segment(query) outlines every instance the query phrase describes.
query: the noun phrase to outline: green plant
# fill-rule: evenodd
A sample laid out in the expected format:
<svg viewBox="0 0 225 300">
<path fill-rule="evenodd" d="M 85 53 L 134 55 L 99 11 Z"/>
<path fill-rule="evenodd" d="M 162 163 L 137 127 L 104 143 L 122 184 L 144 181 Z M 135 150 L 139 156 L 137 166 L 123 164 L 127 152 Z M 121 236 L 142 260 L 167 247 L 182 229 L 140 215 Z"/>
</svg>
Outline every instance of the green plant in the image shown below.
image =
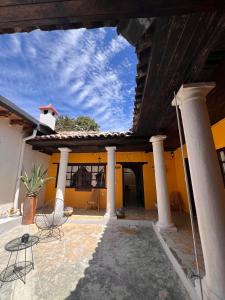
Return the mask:
<svg viewBox="0 0 225 300">
<path fill-rule="evenodd" d="M 99 131 L 100 129 L 99 123 L 98 125 L 95 120 L 87 116 L 79 116 L 76 118 L 71 118 L 67 116 L 61 116 L 57 119 L 56 124 L 56 131 Z"/>
<path fill-rule="evenodd" d="M 24 171 L 24 176 L 23 174 L 20 178 L 24 185 L 27 191 L 26 194 L 27 197 L 34 197 L 38 196 L 39 193 L 42 188 L 46 183 L 48 181 L 54 179 L 54 177 L 47 177 L 47 170 L 42 170 L 42 167 L 33 165 L 32 167 L 30 176 L 28 175 L 26 171 Z"/>
</svg>

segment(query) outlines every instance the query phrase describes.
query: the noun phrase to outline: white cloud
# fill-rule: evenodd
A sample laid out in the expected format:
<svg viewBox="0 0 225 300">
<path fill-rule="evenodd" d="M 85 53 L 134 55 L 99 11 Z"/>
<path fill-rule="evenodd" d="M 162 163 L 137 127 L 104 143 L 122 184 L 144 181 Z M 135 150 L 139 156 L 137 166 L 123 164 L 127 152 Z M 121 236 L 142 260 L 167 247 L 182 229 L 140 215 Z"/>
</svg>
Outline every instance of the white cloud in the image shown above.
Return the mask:
<svg viewBox="0 0 225 300">
<path fill-rule="evenodd" d="M 70 84 L 69 89 L 69 90 L 71 94 L 77 92 L 82 86 L 83 88 L 84 82 L 85 81 L 77 80 L 79 81 L 74 81 L 74 85 L 73 83 Z"/>
<path fill-rule="evenodd" d="M 44 32 L 37 30 L 29 34 L 22 34 L 12 35 L 4 39 L 0 36 L 0 48 L 4 44 L 3 50 L 0 55 L 0 93 L 21 104 L 21 98 L 28 103 L 32 102 L 33 106 L 26 109 L 34 114 L 34 107 L 51 102 L 55 105 L 58 110 L 73 116 L 80 114 L 85 114 L 94 117 L 100 123 L 102 130 L 123 130 L 131 127 L 133 103 L 135 71 L 135 55 L 128 43 L 121 36 L 117 36 L 112 29 L 103 28 L 96 30 L 87 30 L 83 29 L 62 31 Z M 40 114 L 36 108 L 36 117 Z M 12 46 L 13 50 L 7 52 Z"/>
</svg>

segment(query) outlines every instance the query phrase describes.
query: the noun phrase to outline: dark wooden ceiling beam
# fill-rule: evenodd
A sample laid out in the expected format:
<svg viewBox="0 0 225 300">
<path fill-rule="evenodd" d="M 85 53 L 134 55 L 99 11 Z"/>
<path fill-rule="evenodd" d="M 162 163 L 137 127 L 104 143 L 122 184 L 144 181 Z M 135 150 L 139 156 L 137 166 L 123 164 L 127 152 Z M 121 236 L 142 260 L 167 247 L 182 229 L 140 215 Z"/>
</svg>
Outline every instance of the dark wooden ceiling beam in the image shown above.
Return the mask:
<svg viewBox="0 0 225 300">
<path fill-rule="evenodd" d="M 16 125 L 24 126 L 25 123 L 24 120 L 20 119 L 10 119 L 9 123 L 11 123 L 9 124 L 13 126 Z"/>
<path fill-rule="evenodd" d="M 102 152 L 106 152 L 106 150 L 104 146 L 94 145 L 88 145 L 90 146 L 85 145 L 73 146 L 69 146 L 73 153 L 91 153 Z M 129 144 L 125 145 L 119 145 L 117 146 L 117 150 L 118 152 L 135 151 L 143 151 L 148 152 L 152 151 L 152 149 L 150 143 L 146 144 L 138 145 Z M 59 152 L 58 147 L 42 146 L 38 145 L 40 146 L 33 146 L 32 149 L 36 151 L 39 151 L 47 154 L 50 155 L 53 153 L 55 153 Z"/>
<path fill-rule="evenodd" d="M 213 80 L 216 84 L 216 88 L 207 96 L 207 104 L 210 118 L 211 124 L 214 124 L 219 121 L 225 117 L 225 84 L 224 80 L 225 68 L 225 59 L 214 72 L 209 80 Z"/>
<path fill-rule="evenodd" d="M 146 17 L 155 17 L 162 16 L 186 14 L 200 11 L 204 11 L 224 8 L 225 4 L 223 0 L 166 0 L 162 1 L 148 0 L 130 0 L 129 3 L 125 0 L 54 0 L 29 0 L 0 0 L 0 30 L 9 32 L 30 30 L 41 27 L 65 25 L 78 23 L 80 27 L 84 27 L 82 24 L 86 22 L 91 22 L 113 20 L 129 18 Z"/>
<path fill-rule="evenodd" d="M 122 138 L 123 137 L 116 139 L 107 139 L 103 140 L 99 139 L 93 140 L 89 139 L 77 140 L 67 139 L 69 140 L 34 140 L 28 141 L 28 143 L 34 146 L 47 147 L 62 147 L 62 146 L 66 147 L 89 146 L 98 145 L 102 147 L 103 146 L 104 147 L 108 145 L 124 145 L 131 144 L 135 146 L 136 145 L 140 145 L 148 143 L 149 139 L 147 136 L 147 138 L 139 139 L 130 139 Z"/>
<path fill-rule="evenodd" d="M 0 117 L 4 117 L 8 118 L 11 114 L 12 113 L 6 110 L 0 110 Z"/>
<path fill-rule="evenodd" d="M 136 129 L 138 134 L 145 135 L 152 135 L 162 133 L 168 134 L 167 146 L 170 148 L 175 148 L 179 146 L 178 139 L 175 111 L 171 104 L 173 97 L 173 91 L 177 91 L 182 83 L 201 81 L 205 81 L 203 69 L 208 56 L 210 52 L 220 39 L 225 29 L 225 14 L 223 10 L 220 12 L 205 13 L 180 16 L 158 18 L 156 22 L 156 29 L 154 36 L 153 44 L 145 86 L 140 114 L 136 118 Z"/>
<path fill-rule="evenodd" d="M 23 126 L 22 130 L 25 131 L 32 131 L 33 129 L 33 125 L 31 124 L 23 124 Z"/>
</svg>

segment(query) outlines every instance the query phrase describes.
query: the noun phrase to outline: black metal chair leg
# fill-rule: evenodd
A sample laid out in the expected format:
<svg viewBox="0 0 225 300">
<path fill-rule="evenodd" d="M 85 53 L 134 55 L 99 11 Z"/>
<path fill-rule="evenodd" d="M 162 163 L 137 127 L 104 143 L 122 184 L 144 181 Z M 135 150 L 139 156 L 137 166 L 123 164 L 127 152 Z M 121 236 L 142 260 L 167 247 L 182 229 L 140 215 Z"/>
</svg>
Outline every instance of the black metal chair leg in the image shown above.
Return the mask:
<svg viewBox="0 0 225 300">
<path fill-rule="evenodd" d="M 34 270 L 34 265 L 33 252 L 33 247 L 31 245 L 31 250 L 32 260 L 32 264 Z"/>
<path fill-rule="evenodd" d="M 2 282 L 2 286 L 4 283 L 6 272 L 8 267 L 12 256 L 12 252 L 10 252 L 10 256 L 8 260 L 7 266 L 5 270 Z"/>
<path fill-rule="evenodd" d="M 24 281 L 24 285 L 26 282 L 26 268 L 27 266 L 26 261 L 27 263 L 26 258 L 26 247 L 25 250 L 25 268 Z"/>
<path fill-rule="evenodd" d="M 17 265 L 17 260 L 19 251 L 17 251 L 16 254 L 16 256 L 14 264 Z"/>
</svg>

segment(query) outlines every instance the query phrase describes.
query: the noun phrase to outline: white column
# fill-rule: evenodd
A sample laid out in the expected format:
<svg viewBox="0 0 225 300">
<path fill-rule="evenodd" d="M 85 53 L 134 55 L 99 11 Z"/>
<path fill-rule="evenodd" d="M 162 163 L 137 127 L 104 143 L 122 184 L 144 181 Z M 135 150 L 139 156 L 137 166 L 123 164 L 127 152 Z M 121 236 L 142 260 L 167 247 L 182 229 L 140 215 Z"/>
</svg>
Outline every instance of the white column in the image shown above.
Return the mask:
<svg viewBox="0 0 225 300">
<path fill-rule="evenodd" d="M 108 218 L 114 218 L 116 217 L 115 212 L 115 153 L 116 147 L 111 147 L 113 146 L 109 147 L 106 147 L 107 153 L 107 195 L 106 212 L 105 217 Z"/>
<path fill-rule="evenodd" d="M 66 176 L 68 160 L 69 152 L 72 151 L 68 148 L 58 148 L 60 152 L 60 161 L 58 173 L 58 178 L 56 192 L 55 208 L 55 212 L 64 214 L 63 213 L 64 209 L 64 197 L 66 182 Z"/>
<path fill-rule="evenodd" d="M 159 135 L 157 136 L 152 136 L 150 140 L 152 144 L 153 148 L 154 166 L 155 176 L 156 187 L 157 201 L 158 217 L 158 221 L 156 225 L 159 230 L 176 231 L 176 227 L 172 221 L 170 206 L 167 181 L 166 176 L 166 171 L 164 157 L 164 151 L 163 142 L 167 136 Z"/>
<path fill-rule="evenodd" d="M 222 177 L 215 149 L 206 103 L 206 96 L 216 85 L 212 83 L 200 83 L 196 84 L 187 84 L 182 86 L 179 91 L 176 98 L 181 111 L 184 131 L 189 161 L 191 177 L 197 214 L 200 235 L 205 265 L 206 274 L 203 281 L 204 291 L 206 294 L 206 299 L 214 300 L 225 299 L 225 194 Z M 175 99 L 172 104 L 175 105 Z"/>
</svg>

